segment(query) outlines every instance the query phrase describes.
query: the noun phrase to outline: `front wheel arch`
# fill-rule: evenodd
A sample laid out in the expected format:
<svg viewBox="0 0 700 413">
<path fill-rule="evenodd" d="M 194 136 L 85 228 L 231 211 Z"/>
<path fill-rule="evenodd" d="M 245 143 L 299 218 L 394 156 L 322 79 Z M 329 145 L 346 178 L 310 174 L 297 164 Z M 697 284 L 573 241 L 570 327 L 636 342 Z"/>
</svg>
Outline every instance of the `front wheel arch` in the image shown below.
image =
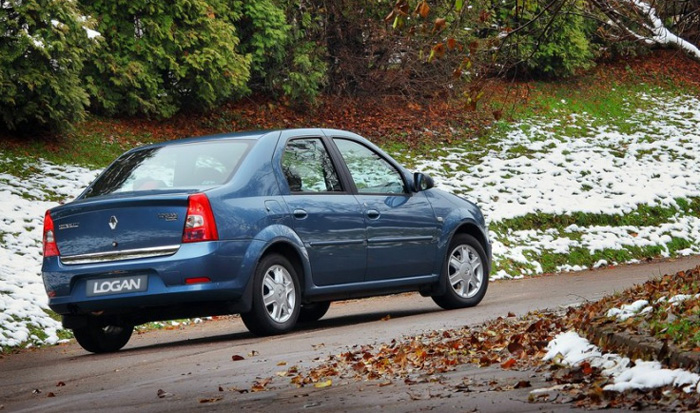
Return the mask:
<svg viewBox="0 0 700 413">
<path fill-rule="evenodd" d="M 491 249 L 487 234 L 480 230 L 478 226 L 471 222 L 465 222 L 455 230 L 453 234 L 450 238 L 450 244 L 455 237 L 461 234 L 469 235 L 476 239 L 486 254 L 488 270 L 490 275 L 491 269 L 491 258 L 490 260 Z"/>
</svg>

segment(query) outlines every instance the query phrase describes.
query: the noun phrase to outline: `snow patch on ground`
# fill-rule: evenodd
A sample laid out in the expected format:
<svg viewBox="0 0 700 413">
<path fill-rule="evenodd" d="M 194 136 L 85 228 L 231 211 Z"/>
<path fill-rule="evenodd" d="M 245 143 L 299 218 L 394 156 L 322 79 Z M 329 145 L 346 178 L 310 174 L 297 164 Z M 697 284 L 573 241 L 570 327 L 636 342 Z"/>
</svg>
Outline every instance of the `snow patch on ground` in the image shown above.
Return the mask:
<svg viewBox="0 0 700 413">
<path fill-rule="evenodd" d="M 438 187 L 464 196 L 478 204 L 491 224 L 532 214 L 568 215 L 579 212 L 595 214 L 622 215 L 635 210 L 641 205 L 669 207 L 677 207 L 677 200 L 700 196 L 700 164 L 697 149 L 700 145 L 700 100 L 692 96 L 660 97 L 643 94 L 638 97 L 652 106 L 650 110 L 638 112 L 626 121 L 629 130 L 621 131 L 608 126 L 590 126 L 584 131 L 579 124 L 596 125 L 595 119 L 585 113 L 571 116 L 566 120 L 544 121 L 534 118 L 512 126 L 506 136 L 477 163 L 470 165 L 464 161 L 481 149 L 468 144 L 447 149 L 447 155 L 428 159 L 417 159 L 415 169 L 428 173 L 434 177 Z M 690 241 L 691 247 L 678 252 L 682 255 L 700 254 L 700 219 L 678 215 L 662 225 L 653 227 L 619 226 L 569 227 L 562 234 L 554 229 L 535 229 L 491 234 L 495 259 L 530 263 L 532 270 L 521 270 L 524 274 L 537 273 L 541 266 L 526 255 L 537 255 L 543 252 L 566 254 L 574 248 L 586 248 L 592 253 L 599 250 L 662 245 L 662 255 L 669 255 L 667 247 L 674 237 Z M 522 276 L 502 270 L 495 277 Z M 567 264 L 558 270 L 581 269 Z M 580 238 L 567 236 L 569 232 L 581 234 Z"/>
<path fill-rule="evenodd" d="M 96 175 L 95 171 L 77 167 L 60 166 L 45 162 L 38 163 L 28 162 L 24 167 L 37 170 L 28 178 L 18 178 L 8 173 L 0 172 L 0 263 L 0 336 L 0 346 L 12 347 L 27 342 L 38 344 L 58 342 L 57 330 L 61 327 L 59 323 L 48 316 L 45 311 L 48 302 L 40 274 L 41 258 L 43 219 L 46 210 L 58 204 L 49 200 L 57 197 L 70 198 L 77 196 Z M 0 171 L 6 169 L 0 161 Z M 44 331 L 38 335 L 31 331 Z"/>
<path fill-rule="evenodd" d="M 681 369 L 664 369 L 659 362 L 638 360 L 631 364 L 630 358 L 622 357 L 614 353 L 603 354 L 600 349 L 581 337 L 576 332 L 570 331 L 558 334 L 548 345 L 544 360 L 555 360 L 568 366 L 577 366 L 584 362 L 588 362 L 593 367 L 602 369 L 602 374 L 614 378 L 614 383 L 604 386 L 604 390 L 623 392 L 630 389 L 647 389 L 673 385 L 681 388 L 687 392 L 700 392 L 700 375 Z"/>
</svg>

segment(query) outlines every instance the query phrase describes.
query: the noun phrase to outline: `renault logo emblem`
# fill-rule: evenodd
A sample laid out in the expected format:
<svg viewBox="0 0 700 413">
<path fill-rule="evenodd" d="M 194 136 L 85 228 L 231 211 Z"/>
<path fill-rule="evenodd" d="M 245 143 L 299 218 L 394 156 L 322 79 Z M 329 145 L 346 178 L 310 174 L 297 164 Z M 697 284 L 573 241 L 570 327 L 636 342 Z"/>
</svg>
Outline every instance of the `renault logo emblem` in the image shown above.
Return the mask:
<svg viewBox="0 0 700 413">
<path fill-rule="evenodd" d="M 113 230 L 115 230 L 117 226 L 118 222 L 116 216 L 111 216 L 109 220 L 109 227 Z"/>
</svg>

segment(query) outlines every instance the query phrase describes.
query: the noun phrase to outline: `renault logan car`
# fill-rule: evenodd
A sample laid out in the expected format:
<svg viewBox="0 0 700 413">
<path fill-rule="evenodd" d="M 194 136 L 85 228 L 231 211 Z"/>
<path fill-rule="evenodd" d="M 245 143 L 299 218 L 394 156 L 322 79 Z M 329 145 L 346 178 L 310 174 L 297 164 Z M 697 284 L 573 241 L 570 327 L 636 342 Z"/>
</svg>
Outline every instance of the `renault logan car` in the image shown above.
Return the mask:
<svg viewBox="0 0 700 413">
<path fill-rule="evenodd" d="M 369 141 L 353 133 L 323 128 L 227 134 L 178 140 L 131 149 L 112 163 L 73 201 L 45 212 L 42 274 L 51 309 L 61 315 L 64 327 L 72 330 L 81 347 L 95 353 L 117 351 L 127 343 L 135 325 L 151 321 L 239 313 L 247 328 L 256 335 L 287 333 L 296 323 L 319 320 L 335 300 L 419 290 L 446 310 L 477 305 L 486 293 L 491 262 L 491 247 L 482 213 L 472 202 L 434 188 L 432 179 L 422 173 L 410 173 Z"/>
</svg>

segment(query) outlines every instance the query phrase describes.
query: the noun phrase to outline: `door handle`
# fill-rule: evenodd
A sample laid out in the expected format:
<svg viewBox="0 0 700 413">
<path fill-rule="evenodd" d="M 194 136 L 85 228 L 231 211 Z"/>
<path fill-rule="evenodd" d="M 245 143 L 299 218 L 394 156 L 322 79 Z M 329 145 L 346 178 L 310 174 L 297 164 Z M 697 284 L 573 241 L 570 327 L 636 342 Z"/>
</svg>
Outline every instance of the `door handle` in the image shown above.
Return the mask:
<svg viewBox="0 0 700 413">
<path fill-rule="evenodd" d="M 377 210 L 371 209 L 366 211 L 366 214 L 369 219 L 374 220 L 378 219 L 380 216 L 380 212 Z"/>
<path fill-rule="evenodd" d="M 308 217 L 308 214 L 305 210 L 301 209 L 295 209 L 293 212 L 294 219 L 295 218 L 301 220 L 302 220 Z"/>
</svg>

